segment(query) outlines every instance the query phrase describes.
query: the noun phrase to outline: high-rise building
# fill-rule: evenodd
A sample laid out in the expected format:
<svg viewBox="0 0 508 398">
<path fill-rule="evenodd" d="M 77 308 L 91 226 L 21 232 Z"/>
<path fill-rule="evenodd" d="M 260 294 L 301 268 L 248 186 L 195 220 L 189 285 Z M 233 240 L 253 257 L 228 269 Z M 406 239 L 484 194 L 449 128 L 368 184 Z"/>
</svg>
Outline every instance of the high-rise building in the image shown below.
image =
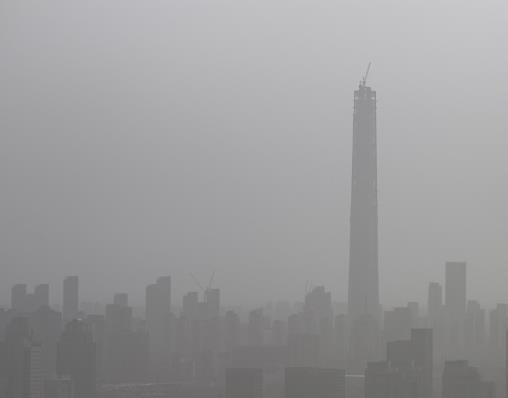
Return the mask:
<svg viewBox="0 0 508 398">
<path fill-rule="evenodd" d="M 413 301 L 409 302 L 408 301 L 407 308 L 408 308 L 411 315 L 411 327 L 415 327 L 419 324 L 420 318 L 420 307 L 418 302 Z"/>
<path fill-rule="evenodd" d="M 171 276 L 166 276 L 157 278 L 157 282 L 146 287 L 146 321 L 149 338 L 150 350 L 150 358 L 152 370 L 159 379 L 167 376 L 171 360 L 170 344 L 171 338 L 170 320 L 171 318 Z"/>
<path fill-rule="evenodd" d="M 117 293 L 114 295 L 113 304 L 118 305 L 123 307 L 127 307 L 128 305 L 128 294 L 126 293 Z"/>
<path fill-rule="evenodd" d="M 379 353 L 379 323 L 380 313 L 379 290 L 378 261 L 378 221 L 377 198 L 377 154 L 376 131 L 376 92 L 366 85 L 366 77 L 360 83 L 359 88 L 354 93 L 352 174 L 350 223 L 349 275 L 348 294 L 348 314 L 351 329 L 349 347 L 349 367 L 357 371 L 363 370 L 367 361 L 376 359 Z"/>
<path fill-rule="evenodd" d="M 106 354 L 105 350 L 106 344 L 106 324 L 105 315 L 92 314 L 86 317 L 86 322 L 90 327 L 91 333 L 92 331 L 93 340 L 96 346 L 96 375 L 99 380 L 104 380 L 104 369 Z"/>
<path fill-rule="evenodd" d="M 17 284 L 12 287 L 11 292 L 11 308 L 18 312 L 24 312 L 26 307 L 25 303 L 26 303 L 27 288 L 26 284 Z"/>
<path fill-rule="evenodd" d="M 445 286 L 445 304 L 447 312 L 447 316 L 456 319 L 463 319 L 466 311 L 466 262 L 459 262 L 455 261 L 446 263 Z"/>
<path fill-rule="evenodd" d="M 5 396 L 9 398 L 42 398 L 43 388 L 43 381 L 41 363 L 41 346 L 32 340 L 32 332 L 27 318 L 23 317 L 16 317 L 11 320 L 6 329 L 4 354 L 0 360 L 4 361 L 3 366 L 5 374 Z"/>
<path fill-rule="evenodd" d="M 102 363 L 99 370 L 106 381 L 112 383 L 139 382 L 146 381 L 149 365 L 149 342 L 147 332 L 135 326 L 133 319 L 131 307 L 113 303 L 106 306 L 106 312 L 104 324 L 100 318 L 89 318 L 88 320 L 93 329 L 92 331 L 98 338 L 96 344 L 98 343 L 99 352 L 102 357 Z M 119 301 L 125 303 L 124 299 Z"/>
<path fill-rule="evenodd" d="M 55 374 L 57 344 L 62 332 L 62 324 L 61 313 L 53 310 L 47 306 L 42 306 L 30 314 L 29 319 L 30 325 L 33 331 L 34 340 L 41 343 L 41 364 L 45 377 Z"/>
<path fill-rule="evenodd" d="M 376 132 L 376 92 L 367 86 L 364 79 L 354 94 L 353 138 L 350 232 L 349 271 L 348 311 L 352 321 L 366 315 L 378 319 L 380 310 L 379 299 L 378 260 L 378 222 L 377 199 L 377 155 Z"/>
<path fill-rule="evenodd" d="M 44 391 L 44 398 L 74 398 L 74 391 L 73 382 L 71 378 L 66 376 L 56 377 L 45 380 Z"/>
<path fill-rule="evenodd" d="M 393 367 L 390 361 L 377 361 L 375 362 L 369 362 L 365 371 L 365 398 L 416 398 L 412 387 L 415 382 L 415 375 L 409 370 Z"/>
<path fill-rule="evenodd" d="M 308 293 L 307 293 L 305 297 L 304 308 L 304 313 L 313 315 L 312 316 L 318 325 L 322 319 L 331 319 L 333 315 L 331 293 L 326 291 L 324 286 L 317 286 Z M 309 332 L 312 330 L 307 330 L 305 331 Z"/>
<path fill-rule="evenodd" d="M 316 367 L 319 363 L 319 337 L 317 334 L 299 333 L 292 333 L 288 335 L 288 346 L 287 361 L 289 366 L 294 367 Z"/>
<path fill-rule="evenodd" d="M 445 316 L 444 329 L 445 331 L 444 342 L 441 346 L 447 358 L 460 358 L 461 354 L 464 350 L 465 339 L 464 332 L 464 325 L 466 313 L 466 302 L 467 298 L 466 291 L 466 262 L 446 262 L 445 283 Z"/>
<path fill-rule="evenodd" d="M 263 308 L 258 308 L 249 312 L 248 329 L 248 341 L 249 345 L 254 346 L 259 346 L 263 345 L 264 341 L 264 327 Z"/>
<path fill-rule="evenodd" d="M 309 367 L 290 367 L 285 369 L 285 398 L 306 398 L 310 397 L 317 398 L 345 398 L 346 394 L 346 388 L 345 371 L 337 369 L 328 369 Z"/>
<path fill-rule="evenodd" d="M 1 398 L 5 398 L 7 390 L 7 382 L 8 378 L 7 369 L 7 350 L 6 345 L 3 341 L 3 335 L 2 337 L 2 341 L 0 341 L 0 396 Z"/>
<path fill-rule="evenodd" d="M 234 348 L 239 345 L 240 337 L 240 320 L 238 314 L 231 310 L 226 312 L 224 319 L 224 328 L 223 337 L 224 341 L 223 345 L 225 348 L 226 352 L 231 353 Z"/>
<path fill-rule="evenodd" d="M 28 293 L 26 284 L 15 284 L 11 290 L 11 308 L 19 314 L 27 314 L 35 311 L 41 307 L 49 307 L 49 284 L 41 284 L 36 286 L 33 293 Z"/>
<path fill-rule="evenodd" d="M 347 362 L 347 316 L 343 314 L 335 316 L 335 323 L 334 327 L 336 358 L 339 368 L 346 368 Z"/>
<path fill-rule="evenodd" d="M 485 318 L 485 310 L 481 308 L 480 303 L 474 300 L 469 300 L 467 304 L 466 316 L 464 326 L 464 337 L 465 347 L 468 353 L 468 357 L 473 357 L 478 354 L 483 350 L 486 339 Z M 503 330 L 501 338 L 504 335 Z"/>
<path fill-rule="evenodd" d="M 410 309 L 407 307 L 397 307 L 389 311 L 385 311 L 384 318 L 384 333 L 385 341 L 388 342 L 407 339 L 409 338 L 412 325 L 412 315 Z"/>
<path fill-rule="evenodd" d="M 29 373 L 29 382 L 30 398 L 44 398 L 44 382 L 46 375 L 43 369 L 42 344 L 33 342 L 30 348 Z"/>
<path fill-rule="evenodd" d="M 431 398 L 433 391 L 433 329 L 425 328 L 411 329 L 411 343 L 412 359 L 414 366 L 420 374 L 418 381 L 417 396 L 419 398 Z"/>
<path fill-rule="evenodd" d="M 495 383 L 483 381 L 477 368 L 470 366 L 466 360 L 457 360 L 455 361 L 447 361 L 446 360 L 442 378 L 442 398 L 495 398 Z"/>
<path fill-rule="evenodd" d="M 231 368 L 226 369 L 225 382 L 225 398 L 263 398 L 263 371 L 259 368 Z"/>
<path fill-rule="evenodd" d="M 34 308 L 35 310 L 41 307 L 48 307 L 49 305 L 49 284 L 40 284 L 35 287 L 34 292 Z"/>
<path fill-rule="evenodd" d="M 198 314 L 199 300 L 198 292 L 189 292 L 183 296 L 182 309 L 182 315 L 188 320 L 193 320 L 198 318 Z"/>
<path fill-rule="evenodd" d="M 428 306 L 427 304 L 428 315 L 431 322 L 432 323 L 437 319 L 441 311 L 443 298 L 442 287 L 439 283 L 435 282 L 430 282 L 428 288 Z"/>
<path fill-rule="evenodd" d="M 220 289 L 214 288 L 209 288 L 205 290 L 204 296 L 206 308 L 206 315 L 207 319 L 215 318 L 219 317 L 220 311 Z"/>
<path fill-rule="evenodd" d="M 387 354 L 386 361 L 368 362 L 365 374 L 365 398 L 432 398 L 433 351 L 432 336 L 432 329 L 411 329 L 411 340 L 400 340 L 387 343 Z"/>
<path fill-rule="evenodd" d="M 79 280 L 78 276 L 69 276 L 64 279 L 63 284 L 63 300 L 62 305 L 63 319 L 66 323 L 78 317 L 79 311 Z"/>
<path fill-rule="evenodd" d="M 505 332 L 505 394 L 506 398 L 508 398 L 508 328 Z"/>
<path fill-rule="evenodd" d="M 89 325 L 85 321 L 75 319 L 67 324 L 58 344 L 57 353 L 57 374 L 63 376 L 69 376 L 73 382 L 75 398 L 91 398 L 95 397 L 96 391 L 96 348 Z"/>
</svg>

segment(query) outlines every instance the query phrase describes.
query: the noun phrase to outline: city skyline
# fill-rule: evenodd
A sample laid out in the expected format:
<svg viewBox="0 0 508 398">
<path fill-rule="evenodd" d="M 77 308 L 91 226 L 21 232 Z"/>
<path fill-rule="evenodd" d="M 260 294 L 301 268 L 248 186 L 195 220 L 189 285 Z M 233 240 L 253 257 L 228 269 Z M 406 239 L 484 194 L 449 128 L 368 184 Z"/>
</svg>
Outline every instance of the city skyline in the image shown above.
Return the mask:
<svg viewBox="0 0 508 398">
<path fill-rule="evenodd" d="M 499 50 L 505 46 L 507 5 L 503 0 L 486 0 L 481 7 L 472 2 L 436 1 L 415 4 L 394 0 L 386 3 L 354 3 L 325 0 L 318 8 L 308 0 L 292 3 L 266 0 L 238 5 L 222 0 L 207 5 L 166 3 L 150 7 L 133 0 L 68 5 L 7 2 L 2 9 L 3 32 L 0 44 L 6 62 L 2 66 L 0 179 L 5 187 L 0 207 L 2 268 L 0 303 L 9 302 L 9 286 L 23 280 L 32 286 L 43 281 L 51 284 L 57 300 L 62 277 L 79 274 L 83 283 L 83 297 L 108 299 L 106 285 L 130 292 L 132 302 L 143 302 L 144 292 L 129 275 L 135 275 L 146 283 L 170 272 L 182 293 L 194 287 L 189 271 L 205 281 L 215 269 L 217 281 L 231 286 L 223 300 L 257 302 L 257 283 L 270 298 L 289 297 L 296 301 L 307 284 L 327 284 L 338 302 L 347 296 L 348 233 L 351 167 L 351 95 L 370 60 L 374 64 L 369 80 L 378 93 L 379 160 L 380 298 L 391 305 L 410 297 L 422 301 L 427 293 L 417 277 L 443 281 L 442 263 L 451 259 L 469 261 L 470 294 L 481 301 L 495 303 L 504 296 L 503 278 L 508 260 L 504 242 L 508 226 L 503 220 L 508 193 L 504 182 L 507 172 L 504 150 L 506 145 L 505 74 L 508 54 Z M 94 284 L 98 272 L 106 283 Z M 291 275 L 294 282 L 288 285 L 283 275 Z"/>
<path fill-rule="evenodd" d="M 351 1 L 273 0 L 195 0 L 175 1 L 103 0 L 42 2 L 7 0 L 0 7 L 0 187 L 0 398 L 508 398 L 508 206 L 507 126 L 508 4 L 506 0 Z"/>
</svg>

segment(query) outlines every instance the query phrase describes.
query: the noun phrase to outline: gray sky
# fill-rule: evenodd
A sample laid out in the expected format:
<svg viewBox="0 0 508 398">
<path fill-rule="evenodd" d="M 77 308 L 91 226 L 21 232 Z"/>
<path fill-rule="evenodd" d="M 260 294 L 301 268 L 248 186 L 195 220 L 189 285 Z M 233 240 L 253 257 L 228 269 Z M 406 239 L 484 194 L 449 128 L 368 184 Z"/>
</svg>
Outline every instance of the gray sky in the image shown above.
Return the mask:
<svg viewBox="0 0 508 398">
<path fill-rule="evenodd" d="M 507 300 L 508 260 L 508 161 L 505 154 L 508 141 L 508 2 L 504 0 L 463 1 L 213 0 L 90 0 L 79 2 L 64 0 L 0 0 L 0 303 L 8 303 L 11 283 L 52 282 L 54 300 L 59 299 L 61 279 L 67 274 L 81 275 L 83 299 L 109 299 L 114 291 L 128 291 L 136 302 L 143 298 L 145 285 L 161 274 L 173 275 L 176 303 L 187 289 L 196 289 L 188 273 L 193 272 L 204 282 L 214 269 L 225 302 L 255 303 L 278 298 L 301 299 L 306 282 L 326 285 L 337 301 L 346 297 L 353 92 L 369 60 L 374 62 L 369 80 L 378 93 L 378 121 L 381 300 L 387 304 L 425 298 L 428 280 L 443 280 L 445 259 L 468 260 L 470 296 L 485 301 Z"/>
</svg>

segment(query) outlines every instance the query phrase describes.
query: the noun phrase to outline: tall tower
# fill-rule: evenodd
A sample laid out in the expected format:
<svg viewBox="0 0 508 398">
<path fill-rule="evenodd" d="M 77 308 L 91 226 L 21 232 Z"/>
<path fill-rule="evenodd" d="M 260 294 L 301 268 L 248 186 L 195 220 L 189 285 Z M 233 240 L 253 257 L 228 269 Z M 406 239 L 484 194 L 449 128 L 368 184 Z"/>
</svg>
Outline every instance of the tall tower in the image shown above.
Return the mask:
<svg viewBox="0 0 508 398">
<path fill-rule="evenodd" d="M 378 319 L 379 315 L 378 246 L 377 178 L 376 110 L 376 92 L 366 85 L 366 74 L 354 94 L 353 138 L 350 231 L 349 276 L 348 311 L 351 321 L 368 316 Z"/>
<path fill-rule="evenodd" d="M 354 93 L 353 139 L 350 231 L 348 314 L 350 329 L 348 364 L 349 371 L 363 372 L 368 362 L 380 358 L 380 342 L 379 321 L 380 315 L 378 269 L 378 225 L 377 202 L 377 156 L 376 133 L 376 92 L 366 85 L 367 73 L 360 83 L 359 88 Z"/>
</svg>

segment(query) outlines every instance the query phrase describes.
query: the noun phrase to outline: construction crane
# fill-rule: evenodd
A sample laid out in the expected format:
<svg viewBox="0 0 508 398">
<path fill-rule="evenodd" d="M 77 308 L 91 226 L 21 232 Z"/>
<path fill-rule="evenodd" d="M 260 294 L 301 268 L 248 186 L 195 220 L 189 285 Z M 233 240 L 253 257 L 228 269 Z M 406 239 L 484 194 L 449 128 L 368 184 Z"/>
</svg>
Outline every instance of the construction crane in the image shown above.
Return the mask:
<svg viewBox="0 0 508 398">
<path fill-rule="evenodd" d="M 215 271 L 213 271 L 208 284 L 206 288 L 201 284 L 196 276 L 192 273 L 190 273 L 190 275 L 194 282 L 197 286 L 203 293 L 203 294 L 207 292 L 206 291 L 210 290 L 215 276 Z"/>
<path fill-rule="evenodd" d="M 214 270 L 211 276 L 206 290 L 210 290 L 211 287 L 215 276 L 215 270 Z"/>
<path fill-rule="evenodd" d="M 371 64 L 371 62 L 369 62 L 366 72 L 362 78 L 361 84 L 364 86 L 366 85 L 367 78 L 370 70 Z"/>
<path fill-rule="evenodd" d="M 199 289 L 204 292 L 205 290 L 193 273 L 190 273 L 190 275 L 193 280 Z"/>
</svg>

